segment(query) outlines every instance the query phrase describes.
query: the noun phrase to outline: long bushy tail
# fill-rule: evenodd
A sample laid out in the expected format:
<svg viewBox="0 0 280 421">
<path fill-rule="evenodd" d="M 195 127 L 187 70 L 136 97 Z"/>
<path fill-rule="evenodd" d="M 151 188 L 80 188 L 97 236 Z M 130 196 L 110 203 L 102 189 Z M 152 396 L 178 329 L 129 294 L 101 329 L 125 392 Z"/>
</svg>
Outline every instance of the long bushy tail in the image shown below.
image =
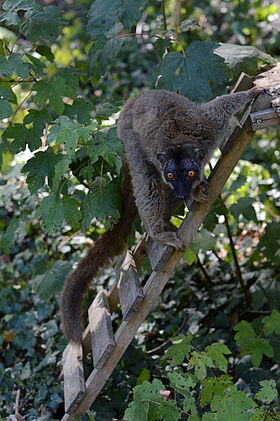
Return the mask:
<svg viewBox="0 0 280 421">
<path fill-rule="evenodd" d="M 82 308 L 84 296 L 88 289 L 91 281 L 98 273 L 102 268 L 109 264 L 114 257 L 121 254 L 125 249 L 132 224 L 137 214 L 137 209 L 134 201 L 129 173 L 127 164 L 124 161 L 123 170 L 122 199 L 121 214 L 119 222 L 110 230 L 104 233 L 95 243 L 84 258 L 80 261 L 75 270 L 70 273 L 65 281 L 62 293 L 61 304 L 62 327 L 68 342 L 81 343 L 82 337 Z"/>
</svg>

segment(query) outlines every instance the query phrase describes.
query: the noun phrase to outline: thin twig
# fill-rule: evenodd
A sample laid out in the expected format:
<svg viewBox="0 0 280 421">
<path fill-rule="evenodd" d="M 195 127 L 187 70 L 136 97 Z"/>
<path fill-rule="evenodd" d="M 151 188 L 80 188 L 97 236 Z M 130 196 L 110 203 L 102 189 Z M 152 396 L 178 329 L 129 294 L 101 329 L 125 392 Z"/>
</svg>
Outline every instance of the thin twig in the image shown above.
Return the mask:
<svg viewBox="0 0 280 421">
<path fill-rule="evenodd" d="M 198 255 L 197 253 L 197 263 L 199 268 L 202 272 L 205 278 L 209 284 L 213 284 L 212 283 L 211 279 L 207 272 Z"/>
<path fill-rule="evenodd" d="M 165 6 L 165 0 L 162 0 L 162 5 L 163 21 L 163 25 L 165 32 L 167 29 L 166 15 Z"/>
<path fill-rule="evenodd" d="M 237 254 L 234 243 L 233 238 L 232 232 L 230 227 L 229 220 L 227 214 L 224 214 L 226 228 L 230 244 L 230 246 L 235 266 L 236 270 L 237 276 L 239 280 L 242 291 L 244 294 L 246 302 L 248 305 L 250 302 L 250 296 L 245 284 L 242 274 L 238 259 Z M 219 195 L 220 198 L 225 206 L 224 200 L 223 199 L 221 195 Z"/>
</svg>

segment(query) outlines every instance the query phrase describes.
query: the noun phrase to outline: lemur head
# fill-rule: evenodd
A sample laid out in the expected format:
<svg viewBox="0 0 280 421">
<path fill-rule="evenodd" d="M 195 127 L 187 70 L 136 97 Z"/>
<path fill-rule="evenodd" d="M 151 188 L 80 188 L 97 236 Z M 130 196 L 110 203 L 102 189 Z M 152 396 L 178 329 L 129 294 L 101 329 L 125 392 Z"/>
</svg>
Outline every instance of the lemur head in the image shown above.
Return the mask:
<svg viewBox="0 0 280 421">
<path fill-rule="evenodd" d="M 171 187 L 177 199 L 186 200 L 191 196 L 192 189 L 202 180 L 205 163 L 205 153 L 202 148 L 191 145 L 185 145 L 183 146 L 179 145 L 176 150 L 172 149 L 157 154 L 157 158 L 160 164 L 163 181 Z"/>
</svg>

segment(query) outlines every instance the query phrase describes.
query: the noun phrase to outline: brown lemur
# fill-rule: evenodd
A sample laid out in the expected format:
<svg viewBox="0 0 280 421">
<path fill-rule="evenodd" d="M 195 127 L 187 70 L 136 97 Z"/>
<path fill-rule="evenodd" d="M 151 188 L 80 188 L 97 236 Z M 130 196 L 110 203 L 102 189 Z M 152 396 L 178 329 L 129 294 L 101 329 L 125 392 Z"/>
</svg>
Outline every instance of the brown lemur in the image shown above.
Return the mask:
<svg viewBox="0 0 280 421">
<path fill-rule="evenodd" d="M 116 256 L 124 251 L 131 228 L 138 211 L 147 232 L 153 239 L 165 245 L 169 245 L 180 251 L 185 244 L 169 221 L 178 203 L 192 199 L 199 202 L 207 202 L 207 183 L 204 177 L 204 166 L 209 160 L 214 150 L 223 143 L 235 114 L 247 103 L 258 95 L 260 89 L 256 87 L 247 91 L 230 94 L 219 97 L 207 103 L 197 104 L 178 94 L 163 90 L 151 90 L 128 102 L 121 112 L 117 124 L 119 137 L 123 143 L 125 152 L 123 162 L 122 206 L 120 219 L 113 228 L 102 235 L 66 279 L 62 294 L 61 307 L 63 331 L 69 342 L 80 343 L 82 339 L 82 307 L 83 299 L 93 277 Z"/>
</svg>

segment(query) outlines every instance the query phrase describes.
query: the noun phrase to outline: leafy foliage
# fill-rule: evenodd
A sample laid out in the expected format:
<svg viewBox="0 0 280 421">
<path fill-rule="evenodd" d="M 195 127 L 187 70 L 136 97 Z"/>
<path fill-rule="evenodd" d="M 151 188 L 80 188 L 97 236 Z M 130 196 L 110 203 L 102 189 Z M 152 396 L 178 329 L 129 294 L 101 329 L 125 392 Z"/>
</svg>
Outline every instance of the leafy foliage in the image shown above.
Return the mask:
<svg viewBox="0 0 280 421">
<path fill-rule="evenodd" d="M 279 11 L 274 1 L 220 2 L 216 4 L 204 1 L 181 3 L 181 22 L 175 20 L 174 2 L 80 0 L 67 2 L 39 0 L 4 0 L 0 14 L 0 161 L 1 169 L 0 192 L 0 305 L 1 319 L 0 346 L 1 418 L 13 413 L 16 392 L 20 390 L 20 411 L 28 421 L 61 419 L 63 414 L 62 389 L 59 379 L 61 354 L 65 344 L 59 326 L 58 298 L 63 280 L 86 246 L 120 217 L 121 156 L 123 151 L 115 129 L 117 114 L 126 99 L 150 88 L 162 88 L 177 91 L 196 101 L 204 101 L 226 92 L 227 85 L 234 83 L 242 71 L 254 75 L 263 64 L 271 64 L 279 53 L 279 33 L 276 28 Z M 100 396 L 87 417 L 99 421 L 124 418 L 142 420 L 270 420 L 279 418 L 276 405 L 280 358 L 279 341 L 280 297 L 279 278 L 279 166 L 278 162 L 279 128 L 265 133 L 258 133 L 244 156 L 184 257 L 184 261 L 162 296 L 162 303 L 149 317 Z M 98 285 L 110 282 L 114 276 L 110 270 L 96 280 Z M 247 295 L 245 302 L 236 265 L 236 258 Z M 173 343 L 162 356 L 167 340 Z M 146 351 L 155 353 L 162 358 L 151 358 Z M 127 407 L 134 384 L 133 402 Z M 179 225 L 181 219 L 175 217 L 173 223 Z M 170 399 L 163 393 L 171 389 Z M 140 233 L 141 227 L 137 223 L 134 228 Z M 173 337 L 179 328 L 181 335 Z M 147 263 L 142 272 L 145 278 Z"/>
</svg>

